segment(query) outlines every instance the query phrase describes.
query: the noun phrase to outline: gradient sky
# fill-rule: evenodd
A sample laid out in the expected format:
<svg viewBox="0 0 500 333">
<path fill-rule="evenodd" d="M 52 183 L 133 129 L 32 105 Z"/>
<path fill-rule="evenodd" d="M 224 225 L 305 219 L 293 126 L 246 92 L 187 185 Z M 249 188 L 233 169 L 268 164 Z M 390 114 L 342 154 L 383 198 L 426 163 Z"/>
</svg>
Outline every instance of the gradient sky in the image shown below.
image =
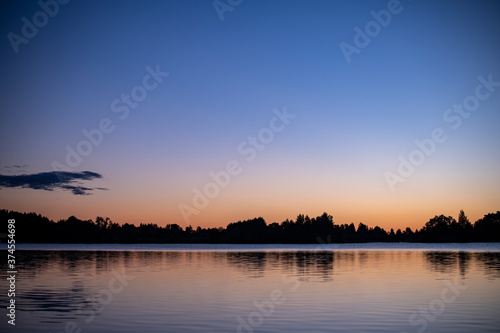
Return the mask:
<svg viewBox="0 0 500 333">
<path fill-rule="evenodd" d="M 72 1 L 59 7 L 58 12 L 15 52 L 8 33 L 22 36 L 23 16 L 31 22 L 41 9 L 36 1 L 2 1 L 0 5 L 1 65 L 0 88 L 0 174 L 13 176 L 53 172 L 53 162 L 65 163 L 67 145 L 75 149 L 85 137 L 81 131 L 98 128 L 102 119 L 109 118 L 115 128 L 76 166 L 67 169 L 73 172 L 91 171 L 103 177 L 80 182 L 84 186 L 97 189 L 80 196 L 66 189 L 49 190 L 3 186 L 0 190 L 0 208 L 41 213 L 54 220 L 74 215 L 85 220 L 107 215 L 115 222 L 223 226 L 230 222 L 261 216 L 269 223 L 293 219 L 300 213 L 316 216 L 327 211 L 337 224 L 354 222 L 389 228 L 420 227 L 436 214 L 457 216 L 462 208 L 472 221 L 500 209 L 500 87 L 496 88 L 456 130 L 443 117 L 447 110 L 475 93 L 479 75 L 500 82 L 500 4 L 496 1 L 401 1 L 399 14 L 391 14 L 391 21 L 347 62 L 339 44 L 344 42 L 354 46 L 355 26 L 364 31 L 366 24 L 374 20 L 370 12 L 385 10 L 392 1 L 242 1 L 220 18 L 211 0 L 145 1 Z M 384 174 L 389 171 L 397 174 L 400 155 L 407 158 L 417 147 L 414 141 L 428 139 L 435 128 L 441 128 L 447 136 L 413 173 L 391 191 Z M 178 205 L 193 206 L 194 190 L 212 181 L 208 173 L 222 171 L 231 160 L 237 160 L 241 169 L 220 192 L 186 222 Z M 296 116 L 250 161 L 237 150 L 239 145 L 270 125 L 275 110 L 284 110 Z M 142 84 L 148 67 L 170 73 L 122 120 L 110 105 Z"/>
</svg>

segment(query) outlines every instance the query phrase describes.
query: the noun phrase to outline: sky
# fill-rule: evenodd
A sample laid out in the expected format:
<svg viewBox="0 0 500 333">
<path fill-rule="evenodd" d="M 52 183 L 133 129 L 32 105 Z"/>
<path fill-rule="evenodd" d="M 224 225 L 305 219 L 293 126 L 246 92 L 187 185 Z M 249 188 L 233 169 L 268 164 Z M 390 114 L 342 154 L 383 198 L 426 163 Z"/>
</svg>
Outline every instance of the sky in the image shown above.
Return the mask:
<svg viewBox="0 0 500 333">
<path fill-rule="evenodd" d="M 0 208 L 25 212 L 35 211 L 56 221 L 74 215 L 84 220 L 106 215 L 118 223 L 150 223 L 216 227 L 262 215 L 269 224 L 301 215 L 318 216 L 327 211 L 337 224 L 361 222 L 386 228 L 419 228 L 437 214 L 456 217 L 462 208 L 472 222 L 500 208 L 500 38 L 500 4 L 496 1 L 276 1 L 246 0 L 110 1 L 2 1 L 0 5 L 0 153 Z"/>
</svg>

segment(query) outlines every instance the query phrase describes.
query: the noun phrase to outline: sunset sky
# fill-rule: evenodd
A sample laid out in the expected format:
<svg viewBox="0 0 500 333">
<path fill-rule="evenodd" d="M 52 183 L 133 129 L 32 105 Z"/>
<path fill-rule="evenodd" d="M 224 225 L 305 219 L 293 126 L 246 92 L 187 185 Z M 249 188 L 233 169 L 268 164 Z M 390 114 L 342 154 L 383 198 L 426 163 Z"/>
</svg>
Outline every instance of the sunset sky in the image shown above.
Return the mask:
<svg viewBox="0 0 500 333">
<path fill-rule="evenodd" d="M 268 223 L 297 218 L 297 214 L 319 215 L 326 211 L 333 216 L 336 224 L 361 222 L 386 228 L 418 228 L 437 214 L 456 216 L 462 208 L 472 222 L 500 208 L 500 3 L 496 1 L 275 1 L 253 0 L 101 1 L 71 1 L 66 4 L 44 0 L 47 14 L 36 1 L 2 1 L 0 5 L 1 65 L 0 88 L 0 208 L 42 214 L 56 221 L 74 215 L 84 220 L 106 215 L 118 223 L 151 223 L 216 227 L 262 215 Z M 67 171 L 64 177 L 56 177 L 55 170 Z M 213 179 L 213 174 L 219 174 L 218 185 Z"/>
</svg>

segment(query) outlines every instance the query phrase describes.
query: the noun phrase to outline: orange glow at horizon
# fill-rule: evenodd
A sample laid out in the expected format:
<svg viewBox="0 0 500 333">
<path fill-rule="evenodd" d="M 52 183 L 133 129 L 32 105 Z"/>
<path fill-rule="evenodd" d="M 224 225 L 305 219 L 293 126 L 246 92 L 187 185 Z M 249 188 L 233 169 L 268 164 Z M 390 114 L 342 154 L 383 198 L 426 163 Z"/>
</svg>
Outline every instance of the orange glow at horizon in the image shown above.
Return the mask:
<svg viewBox="0 0 500 333">
<path fill-rule="evenodd" d="M 168 224 L 177 224 L 184 228 L 190 225 L 195 228 L 226 227 L 229 223 L 263 216 L 267 224 L 275 222 L 280 223 L 287 219 L 295 220 L 300 213 L 313 218 L 325 212 L 333 216 L 333 220 L 336 225 L 355 223 L 356 227 L 361 222 L 371 227 L 378 226 L 388 231 L 392 228 L 395 230 L 409 227 L 413 230 L 421 228 L 432 217 L 442 214 L 457 219 L 459 210 L 463 208 L 471 223 L 489 213 L 498 211 L 494 198 L 478 198 L 470 203 L 451 195 L 445 202 L 433 202 L 433 198 L 421 199 L 418 205 L 407 198 L 396 197 L 389 200 L 379 197 L 379 201 L 372 200 L 361 203 L 355 203 L 350 196 L 336 196 L 334 200 L 325 198 L 304 200 L 298 196 L 290 195 L 281 201 L 271 199 L 277 194 L 270 191 L 265 195 L 249 197 L 250 196 L 230 192 L 223 194 L 196 215 L 191 215 L 188 222 L 183 219 L 176 204 L 167 204 L 159 197 L 141 199 L 125 195 L 110 195 L 104 191 L 82 199 L 75 197 L 65 196 L 57 192 L 46 193 L 24 189 L 10 191 L 11 195 L 7 197 L 2 208 L 18 211 L 39 213 L 54 221 L 67 218 L 72 215 L 84 220 L 89 219 L 94 220 L 96 216 L 110 217 L 113 221 L 120 224 L 129 223 L 137 225 L 141 223 L 155 223 L 162 227 Z M 60 205 L 61 201 L 68 201 L 72 204 Z M 241 201 L 243 205 L 236 204 Z M 109 196 L 106 200 L 102 197 Z"/>
</svg>

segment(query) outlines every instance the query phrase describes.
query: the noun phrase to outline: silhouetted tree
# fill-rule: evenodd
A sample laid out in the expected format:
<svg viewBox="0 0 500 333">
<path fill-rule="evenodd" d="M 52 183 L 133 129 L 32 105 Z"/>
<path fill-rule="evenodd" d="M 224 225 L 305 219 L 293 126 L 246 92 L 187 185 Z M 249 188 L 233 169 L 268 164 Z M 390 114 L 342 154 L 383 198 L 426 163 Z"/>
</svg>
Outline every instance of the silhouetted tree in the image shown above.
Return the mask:
<svg viewBox="0 0 500 333">
<path fill-rule="evenodd" d="M 244 243 L 261 243 L 265 242 L 264 240 L 266 228 L 267 226 L 265 220 L 261 217 L 253 219 L 244 221 L 240 221 L 233 223 L 228 224 L 226 231 L 226 236 L 228 240 L 231 240 L 231 242 Z"/>
<path fill-rule="evenodd" d="M 441 241 L 448 242 L 452 240 L 451 231 L 452 223 L 456 223 L 455 219 L 450 216 L 447 217 L 443 215 L 439 215 L 429 220 L 425 225 L 424 231 L 425 235 L 425 239 L 428 241 Z"/>
<path fill-rule="evenodd" d="M 393 241 L 396 239 L 396 236 L 393 228 L 390 229 L 389 238 L 392 242 Z"/>
<path fill-rule="evenodd" d="M 474 230 L 476 234 L 476 240 L 496 242 L 500 242 L 500 210 L 495 213 L 491 213 L 486 215 L 482 218 L 475 222 L 474 226 Z"/>
<path fill-rule="evenodd" d="M 459 216 L 458 218 L 458 222 L 461 227 L 465 229 L 469 227 L 472 227 L 472 225 L 469 220 L 467 216 L 465 214 L 463 210 L 460 210 Z"/>
<path fill-rule="evenodd" d="M 364 223 L 359 223 L 358 226 L 356 233 L 356 235 L 359 240 L 366 241 L 368 237 L 368 229 L 367 225 L 363 224 Z"/>
<path fill-rule="evenodd" d="M 411 228 L 407 227 L 403 232 L 401 236 L 401 240 L 400 238 L 399 241 L 410 242 L 410 241 L 414 241 L 414 234 Z"/>
</svg>

